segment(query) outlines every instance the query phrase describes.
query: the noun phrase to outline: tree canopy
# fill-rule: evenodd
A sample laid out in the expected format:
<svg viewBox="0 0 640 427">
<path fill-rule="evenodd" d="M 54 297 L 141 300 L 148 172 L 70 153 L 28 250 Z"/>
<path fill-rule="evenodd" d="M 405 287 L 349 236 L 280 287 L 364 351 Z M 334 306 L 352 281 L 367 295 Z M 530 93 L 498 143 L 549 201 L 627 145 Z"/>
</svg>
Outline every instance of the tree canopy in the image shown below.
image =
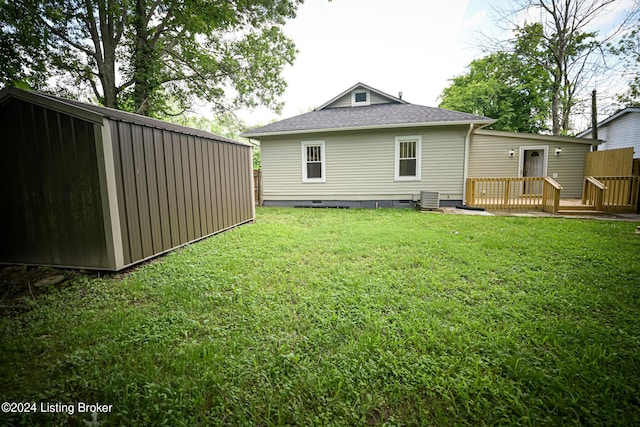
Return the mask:
<svg viewBox="0 0 640 427">
<path fill-rule="evenodd" d="M 613 50 L 614 53 L 622 57 L 626 76 L 629 82 L 627 90 L 622 93 L 617 97 L 617 101 L 624 107 L 640 107 L 640 20 L 638 20 L 633 29 L 624 35 Z"/>
<path fill-rule="evenodd" d="M 534 29 L 519 32 L 511 52 L 496 52 L 471 62 L 467 73 L 453 78 L 449 87 L 445 88 L 441 96 L 440 107 L 491 117 L 498 120 L 490 127 L 499 130 L 536 133 L 548 130 L 547 123 L 550 116 L 550 104 L 549 91 L 551 87 L 551 81 L 548 74 L 537 62 L 531 60 L 531 52 L 537 50 L 541 40 Z"/>
<path fill-rule="evenodd" d="M 624 17 L 620 18 L 616 28 L 602 35 L 595 31 L 597 22 L 617 4 L 615 0 L 518 0 L 513 10 L 503 12 L 498 22 L 507 23 L 517 36 L 513 39 L 497 41 L 498 48 L 484 58 L 471 62 L 467 74 L 454 78 L 450 87 L 443 91 L 441 106 L 485 114 L 499 120 L 493 127 L 497 129 L 533 132 L 549 129 L 554 135 L 571 133 L 577 104 L 588 99 L 595 81 L 602 76 L 613 72 L 607 64 L 607 46 L 613 38 L 625 30 L 630 20 L 638 13 L 638 5 L 625 13 Z M 617 48 L 617 53 L 628 55 L 637 50 L 637 30 Z M 638 85 L 632 82 L 629 95 L 636 96 Z M 529 114 L 526 107 L 531 106 Z M 523 16 L 529 17 L 523 22 Z"/>
<path fill-rule="evenodd" d="M 278 99 L 287 85 L 281 75 L 284 66 L 293 62 L 296 54 L 295 44 L 284 35 L 282 27 L 286 19 L 294 17 L 297 9 L 304 0 L 234 0 L 220 1 L 198 0 L 15 0 L 0 2 L 0 63 L 5 64 L 0 72 L 0 82 L 8 85 L 23 81 L 36 89 L 45 89 L 53 80 L 58 92 L 65 91 L 67 96 L 86 97 L 88 92 L 106 106 L 153 116 L 178 113 L 187 108 L 198 98 L 213 103 L 216 109 L 225 111 L 243 106 L 265 105 L 276 110 L 281 107 Z"/>
</svg>

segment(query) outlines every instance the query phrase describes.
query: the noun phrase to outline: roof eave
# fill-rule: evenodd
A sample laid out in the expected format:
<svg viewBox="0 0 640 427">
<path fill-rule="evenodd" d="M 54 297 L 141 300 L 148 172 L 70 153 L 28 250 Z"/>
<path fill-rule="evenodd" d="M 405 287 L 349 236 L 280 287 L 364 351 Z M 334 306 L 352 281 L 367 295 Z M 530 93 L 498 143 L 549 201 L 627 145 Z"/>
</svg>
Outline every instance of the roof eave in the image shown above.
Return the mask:
<svg viewBox="0 0 640 427">
<path fill-rule="evenodd" d="M 628 113 L 640 113 L 640 107 L 628 107 L 619 111 L 603 120 L 597 124 L 597 128 L 600 128 L 611 122 L 615 120 L 621 116 Z M 581 138 L 587 135 L 592 132 L 593 127 L 577 134 L 576 136 Z"/>
<path fill-rule="evenodd" d="M 497 122 L 493 119 L 487 120 L 473 120 L 451 121 L 425 122 L 388 124 L 378 125 L 369 125 L 349 127 L 331 128 L 322 128 L 267 132 L 250 132 L 239 135 L 247 138 L 258 138 L 268 136 L 290 135 L 315 133 L 347 131 L 368 130 L 397 128 L 418 127 L 451 126 L 460 125 L 479 124 L 485 126 Z"/>
<path fill-rule="evenodd" d="M 577 137 L 553 135 L 536 134 L 520 132 L 498 131 L 493 130 L 477 129 L 474 133 L 478 135 L 499 136 L 517 138 L 542 140 L 552 142 L 558 142 L 586 144 L 595 145 L 605 142 L 596 138 L 596 140 Z"/>
</svg>

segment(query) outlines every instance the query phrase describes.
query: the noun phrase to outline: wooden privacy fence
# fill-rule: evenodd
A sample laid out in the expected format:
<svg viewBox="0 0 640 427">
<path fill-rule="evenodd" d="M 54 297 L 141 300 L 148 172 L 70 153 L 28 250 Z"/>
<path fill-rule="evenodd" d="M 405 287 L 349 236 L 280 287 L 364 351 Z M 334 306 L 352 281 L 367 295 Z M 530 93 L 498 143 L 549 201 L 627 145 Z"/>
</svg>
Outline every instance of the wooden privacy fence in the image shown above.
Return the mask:
<svg viewBox="0 0 640 427">
<path fill-rule="evenodd" d="M 253 171 L 254 181 L 254 187 L 255 201 L 256 205 L 261 206 L 262 206 L 262 177 L 261 170 L 257 169 Z"/>
<path fill-rule="evenodd" d="M 527 210 L 540 210 L 553 213 L 557 212 L 559 206 L 561 185 L 549 177 L 523 177 L 519 178 L 505 177 L 499 178 L 468 178 L 465 197 L 466 204 L 473 207 L 482 207 L 500 210 L 522 209 Z"/>
<path fill-rule="evenodd" d="M 629 176 L 633 175 L 632 171 L 633 167 L 633 155 L 634 149 L 631 147 L 618 149 L 590 152 L 585 155 L 585 176 Z"/>
<path fill-rule="evenodd" d="M 638 208 L 638 204 L 640 189 L 640 176 L 599 176 L 597 177 L 585 177 L 585 184 L 583 188 L 583 194 L 582 203 L 595 206 L 597 210 L 602 210 L 606 212 L 636 212 Z"/>
</svg>

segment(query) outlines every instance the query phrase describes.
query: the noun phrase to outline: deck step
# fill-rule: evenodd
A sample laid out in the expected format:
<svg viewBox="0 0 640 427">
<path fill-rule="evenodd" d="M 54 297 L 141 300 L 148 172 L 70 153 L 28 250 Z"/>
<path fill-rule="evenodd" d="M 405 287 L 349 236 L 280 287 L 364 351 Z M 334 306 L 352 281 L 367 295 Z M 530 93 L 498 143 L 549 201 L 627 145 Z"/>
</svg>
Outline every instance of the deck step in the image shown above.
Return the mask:
<svg viewBox="0 0 640 427">
<path fill-rule="evenodd" d="M 603 215 L 605 211 L 597 210 L 594 208 L 589 209 L 585 208 L 576 209 L 575 207 L 560 207 L 556 213 L 559 215 Z"/>
<path fill-rule="evenodd" d="M 558 206 L 560 210 L 576 210 L 580 211 L 589 210 L 596 210 L 596 207 L 593 205 L 562 205 L 562 204 Z"/>
</svg>

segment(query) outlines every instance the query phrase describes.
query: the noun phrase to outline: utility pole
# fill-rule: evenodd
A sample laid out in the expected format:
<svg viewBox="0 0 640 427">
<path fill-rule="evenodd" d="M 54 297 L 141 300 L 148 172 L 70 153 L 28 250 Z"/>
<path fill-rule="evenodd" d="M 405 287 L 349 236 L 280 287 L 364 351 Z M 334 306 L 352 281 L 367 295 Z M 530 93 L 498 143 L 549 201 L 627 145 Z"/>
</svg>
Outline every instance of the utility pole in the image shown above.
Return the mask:
<svg viewBox="0 0 640 427">
<path fill-rule="evenodd" d="M 596 96 L 596 92 L 595 88 L 592 92 L 591 103 L 591 110 L 592 132 L 592 139 L 597 139 L 598 137 L 597 124 L 597 107 Z"/>
</svg>

